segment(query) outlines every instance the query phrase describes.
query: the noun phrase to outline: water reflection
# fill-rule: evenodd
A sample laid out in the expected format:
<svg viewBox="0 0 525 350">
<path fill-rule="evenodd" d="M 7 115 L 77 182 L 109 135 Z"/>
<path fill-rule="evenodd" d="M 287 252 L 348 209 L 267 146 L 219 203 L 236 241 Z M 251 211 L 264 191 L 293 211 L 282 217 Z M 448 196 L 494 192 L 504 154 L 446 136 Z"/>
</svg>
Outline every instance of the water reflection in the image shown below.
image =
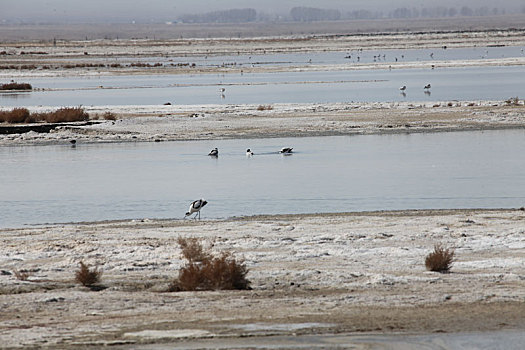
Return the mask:
<svg viewBox="0 0 525 350">
<path fill-rule="evenodd" d="M 16 100 L 17 104 L 19 101 L 17 100 L 26 99 L 31 99 L 31 93 L 27 92 L 0 92 L 0 103 L 3 99 L 10 100 Z"/>
</svg>

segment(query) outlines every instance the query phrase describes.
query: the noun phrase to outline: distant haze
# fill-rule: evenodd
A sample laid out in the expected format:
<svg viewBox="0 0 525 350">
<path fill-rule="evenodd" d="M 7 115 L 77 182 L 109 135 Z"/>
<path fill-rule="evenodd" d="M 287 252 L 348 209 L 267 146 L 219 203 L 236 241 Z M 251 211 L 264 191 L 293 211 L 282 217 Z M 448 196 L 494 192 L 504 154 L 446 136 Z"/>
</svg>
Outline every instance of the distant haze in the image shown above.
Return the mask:
<svg viewBox="0 0 525 350">
<path fill-rule="evenodd" d="M 386 15 L 397 8 L 408 8 L 419 12 L 424 8 L 446 7 L 459 9 L 464 6 L 475 8 L 485 7 L 492 14 L 511 13 L 525 11 L 525 2 L 520 0 L 416 0 L 270 0 L 131 0 L 0 0 L 0 23 L 156 23 L 175 21 L 185 15 L 196 14 L 220 10 L 247 8 L 252 8 L 269 19 L 286 19 L 293 7 L 312 7 L 337 10 L 344 14 L 349 12 L 363 10 L 378 12 Z"/>
</svg>

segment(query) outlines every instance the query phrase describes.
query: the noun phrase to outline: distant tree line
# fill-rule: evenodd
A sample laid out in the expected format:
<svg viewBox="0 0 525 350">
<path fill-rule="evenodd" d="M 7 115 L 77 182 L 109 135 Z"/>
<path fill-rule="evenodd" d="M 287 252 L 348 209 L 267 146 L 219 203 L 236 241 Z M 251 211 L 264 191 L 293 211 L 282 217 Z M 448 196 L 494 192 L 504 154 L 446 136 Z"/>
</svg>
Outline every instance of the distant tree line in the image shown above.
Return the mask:
<svg viewBox="0 0 525 350">
<path fill-rule="evenodd" d="M 227 10 L 210 12 L 202 14 L 195 14 L 185 15 L 180 18 L 181 21 L 187 23 L 237 23 L 252 22 L 256 21 L 257 17 L 257 13 L 255 9 L 251 8 L 245 8 L 243 9 L 231 9 Z"/>
<path fill-rule="evenodd" d="M 466 6 L 464 6 L 459 9 L 452 7 L 438 7 L 418 9 L 416 8 L 407 8 L 405 7 L 396 9 L 389 14 L 389 17 L 394 18 L 407 18 L 430 17 L 444 17 L 467 16 L 484 16 L 505 14 L 505 9 L 482 7 L 473 9 Z"/>
<path fill-rule="evenodd" d="M 416 8 L 400 7 L 386 13 L 379 11 L 357 10 L 344 12 L 334 9 L 326 9 L 310 7 L 295 7 L 290 10 L 288 16 L 276 15 L 272 16 L 265 13 L 258 13 L 254 8 L 232 9 L 221 11 L 215 11 L 202 14 L 189 14 L 179 17 L 179 21 L 186 23 L 242 23 L 260 21 L 294 21 L 298 22 L 331 21 L 345 19 L 370 19 L 393 18 L 433 18 L 448 17 L 471 16 L 479 16 L 502 15 L 506 13 L 505 9 L 484 7 L 472 8 L 465 6 L 459 8 L 438 6 L 427 8 Z M 525 6 L 520 12 L 525 13 Z"/>
<path fill-rule="evenodd" d="M 339 10 L 325 9 L 316 8 L 308 7 L 295 7 L 291 9 L 290 14 L 292 20 L 301 22 L 322 21 L 341 20 L 341 13 Z"/>
</svg>

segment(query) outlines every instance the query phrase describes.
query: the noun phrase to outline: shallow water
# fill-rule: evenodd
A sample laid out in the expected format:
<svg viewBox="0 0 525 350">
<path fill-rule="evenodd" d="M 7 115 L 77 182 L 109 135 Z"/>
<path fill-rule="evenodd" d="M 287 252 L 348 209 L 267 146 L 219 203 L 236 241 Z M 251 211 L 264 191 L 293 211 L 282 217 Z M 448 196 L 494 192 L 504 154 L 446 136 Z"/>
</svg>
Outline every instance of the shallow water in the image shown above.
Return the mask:
<svg viewBox="0 0 525 350">
<path fill-rule="evenodd" d="M 210 202 L 201 213 L 205 219 L 260 214 L 333 212 L 429 208 L 479 208 L 520 207 L 525 205 L 525 160 L 525 130 L 323 137 L 227 140 L 151 143 L 93 144 L 27 147 L 0 147 L 0 214 L 0 227 L 12 227 L 27 224 L 133 218 L 182 218 L 192 200 L 203 197 Z M 284 146 L 294 147 L 295 153 L 289 156 L 280 155 L 277 151 Z M 218 146 L 220 154 L 217 159 L 207 156 L 209 150 Z M 247 159 L 245 148 L 251 148 L 256 155 Z"/>
<path fill-rule="evenodd" d="M 159 63 L 165 66 L 181 64 L 194 64 L 198 67 L 218 67 L 225 66 L 241 68 L 246 67 L 261 67 L 272 66 L 287 67 L 308 64 L 322 65 L 383 62 L 392 63 L 397 62 L 450 61 L 521 57 L 525 55 L 525 46 L 507 46 L 505 47 L 471 47 L 455 48 L 399 49 L 366 50 L 352 49 L 345 51 L 338 51 L 286 53 L 273 53 L 226 55 L 211 55 L 191 54 L 180 56 L 144 56 L 136 57 L 127 55 L 119 57 L 89 58 L 94 62 L 109 64 L 119 63 L 123 65 L 139 62 L 153 65 Z M 41 57 L 41 64 L 46 64 L 46 57 Z M 84 62 L 86 57 L 79 57 L 78 62 Z M 71 62 L 75 63 L 74 57 Z"/>
<path fill-rule="evenodd" d="M 525 340 L 525 333 L 521 331 L 492 331 L 480 333 L 438 333 L 419 335 L 406 334 L 378 335 L 371 334 L 357 335 L 352 334 L 306 335 L 282 336 L 278 335 L 258 337 L 199 339 L 195 339 L 169 343 L 142 345 L 140 349 L 163 349 L 167 347 L 171 349 L 290 349 L 340 349 L 369 350 L 457 350 L 461 349 L 492 350 L 514 350 L 523 349 L 522 345 Z M 117 349 L 137 349 L 135 345 L 114 346 Z"/>
<path fill-rule="evenodd" d="M 190 75 L 163 75 L 95 77 L 85 78 L 36 78 L 31 81 L 34 87 L 54 90 L 28 92 L 24 93 L 0 93 L 0 105 L 11 107 L 33 106 L 124 105 L 161 105 L 167 102 L 184 105 L 219 104 L 321 103 L 351 102 L 447 101 L 456 100 L 500 100 L 523 95 L 523 87 L 522 78 L 525 74 L 525 66 L 508 66 L 506 67 L 466 67 L 458 68 L 338 71 L 260 73 L 237 75 L 220 75 L 212 74 Z M 399 86 L 407 85 L 406 93 L 401 93 Z M 422 88 L 429 83 L 433 86 L 427 92 Z M 224 94 L 220 93 L 220 88 L 225 88 Z"/>
</svg>

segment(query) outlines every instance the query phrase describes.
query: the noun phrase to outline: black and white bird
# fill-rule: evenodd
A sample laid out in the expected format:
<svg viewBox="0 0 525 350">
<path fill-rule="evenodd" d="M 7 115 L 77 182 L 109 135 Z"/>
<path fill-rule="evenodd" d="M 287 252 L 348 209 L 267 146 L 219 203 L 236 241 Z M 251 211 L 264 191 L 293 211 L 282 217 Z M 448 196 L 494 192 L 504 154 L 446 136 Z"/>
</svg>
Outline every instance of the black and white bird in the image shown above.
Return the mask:
<svg viewBox="0 0 525 350">
<path fill-rule="evenodd" d="M 250 150 L 252 149 L 247 149 L 246 152 L 246 156 L 251 157 L 249 156 L 253 156 L 254 153 Z"/>
<path fill-rule="evenodd" d="M 208 203 L 207 201 L 203 199 L 199 199 L 192 202 L 190 205 L 188 212 L 186 212 L 185 217 L 188 216 L 192 215 L 193 213 L 197 213 L 194 218 L 195 220 L 197 217 L 198 216 L 200 220 L 200 210 Z"/>
<path fill-rule="evenodd" d="M 211 150 L 208 155 L 210 156 L 217 157 L 218 157 L 219 151 L 218 153 L 218 148 L 215 148 Z"/>
<path fill-rule="evenodd" d="M 281 153 L 285 154 L 289 154 L 292 153 L 293 148 L 289 147 L 285 147 L 281 149 L 280 152 Z"/>
<path fill-rule="evenodd" d="M 430 83 L 426 85 L 425 84 L 424 89 L 426 89 L 427 90 L 431 88 L 431 84 Z"/>
<path fill-rule="evenodd" d="M 400 86 L 399 90 L 404 91 L 406 90 L 406 86 L 405 85 L 401 87 Z"/>
</svg>

